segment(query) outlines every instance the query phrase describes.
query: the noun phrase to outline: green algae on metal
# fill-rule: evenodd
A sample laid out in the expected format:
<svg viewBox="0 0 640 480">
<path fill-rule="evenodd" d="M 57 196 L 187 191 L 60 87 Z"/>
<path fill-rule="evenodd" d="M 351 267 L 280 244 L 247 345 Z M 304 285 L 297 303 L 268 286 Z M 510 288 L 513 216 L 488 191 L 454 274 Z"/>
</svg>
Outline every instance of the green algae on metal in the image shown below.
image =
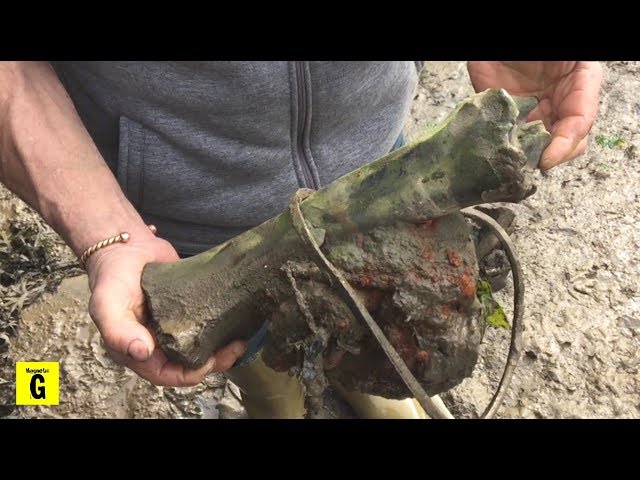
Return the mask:
<svg viewBox="0 0 640 480">
<path fill-rule="evenodd" d="M 362 296 L 368 309 L 428 392 L 434 394 L 452 387 L 471 373 L 477 357 L 480 305 L 475 295 L 478 265 L 467 225 L 458 210 L 490 201 L 517 202 L 536 191 L 530 175 L 550 137 L 540 123 L 523 124 L 525 115 L 518 110 L 518 103 L 530 109 L 532 104 L 511 98 L 503 89 L 482 92 L 461 102 L 443 122 L 427 130 L 418 140 L 339 178 L 301 202 L 301 211 L 322 250 Z M 326 351 L 328 376 L 352 389 L 399 398 L 408 393 L 381 352 L 334 293 L 330 283 L 311 261 L 312 256 L 294 229 L 289 213 L 285 212 L 204 253 L 172 264 L 149 264 L 143 270 L 142 285 L 160 346 L 169 357 L 192 367 L 200 367 L 213 352 L 235 338 L 248 339 L 266 318 L 272 320 L 263 358 L 272 368 L 297 370 L 300 360 L 300 340 L 312 334 L 300 311 L 282 266 L 289 265 L 296 273 L 296 284 L 317 321 L 329 332 Z"/>
</svg>

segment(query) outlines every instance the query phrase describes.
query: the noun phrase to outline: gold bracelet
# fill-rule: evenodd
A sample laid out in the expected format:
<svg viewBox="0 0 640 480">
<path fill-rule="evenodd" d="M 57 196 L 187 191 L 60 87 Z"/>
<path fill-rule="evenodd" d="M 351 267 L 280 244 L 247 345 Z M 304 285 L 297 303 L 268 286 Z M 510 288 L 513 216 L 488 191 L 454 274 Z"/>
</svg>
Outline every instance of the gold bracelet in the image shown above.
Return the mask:
<svg viewBox="0 0 640 480">
<path fill-rule="evenodd" d="M 130 236 L 128 232 L 123 232 L 118 235 L 108 238 L 97 243 L 85 250 L 83 254 L 80 256 L 79 261 L 81 268 L 85 269 L 86 262 L 91 255 L 97 251 L 107 246 L 117 243 L 125 243 L 129 240 Z M 148 227 L 154 235 L 158 232 L 154 225 L 148 225 Z"/>
</svg>

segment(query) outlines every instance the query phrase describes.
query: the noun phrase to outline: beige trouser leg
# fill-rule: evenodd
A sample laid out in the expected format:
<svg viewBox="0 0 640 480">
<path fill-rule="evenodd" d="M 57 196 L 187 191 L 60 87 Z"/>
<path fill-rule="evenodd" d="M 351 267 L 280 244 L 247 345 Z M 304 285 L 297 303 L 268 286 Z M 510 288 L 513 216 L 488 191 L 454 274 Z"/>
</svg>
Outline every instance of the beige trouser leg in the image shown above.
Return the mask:
<svg viewBox="0 0 640 480">
<path fill-rule="evenodd" d="M 305 413 L 304 402 L 304 390 L 299 378 L 289 376 L 287 372 L 277 372 L 265 365 L 260 353 L 255 360 L 248 364 L 230 369 L 226 374 L 229 379 L 238 386 L 241 392 L 243 404 L 249 417 L 256 419 L 295 419 L 304 418 Z M 350 404 L 360 418 L 375 419 L 425 419 L 427 415 L 415 399 L 395 400 L 354 392 L 348 392 L 339 385 L 334 384 L 335 389 L 345 401 Z"/>
<path fill-rule="evenodd" d="M 301 382 L 295 377 L 291 376 L 286 372 L 277 372 L 265 365 L 260 352 L 256 359 L 250 363 L 230 369 L 226 372 L 226 376 L 240 389 L 243 403 L 249 417 L 255 419 L 303 419 L 305 414 L 304 401 L 304 391 Z"/>
</svg>

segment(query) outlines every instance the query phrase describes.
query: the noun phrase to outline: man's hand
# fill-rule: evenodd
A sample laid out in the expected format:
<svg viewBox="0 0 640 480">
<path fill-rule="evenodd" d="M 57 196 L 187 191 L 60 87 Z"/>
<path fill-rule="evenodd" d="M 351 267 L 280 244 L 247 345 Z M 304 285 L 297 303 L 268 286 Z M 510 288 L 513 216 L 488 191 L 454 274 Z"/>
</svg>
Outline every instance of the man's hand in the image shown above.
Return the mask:
<svg viewBox="0 0 640 480">
<path fill-rule="evenodd" d="M 584 153 L 587 149 L 589 133 L 597 114 L 599 92 L 603 75 L 602 68 L 599 62 L 539 62 L 535 61 L 523 62 L 497 62 L 476 61 L 468 63 L 468 70 L 474 88 L 477 92 L 492 88 L 503 88 L 514 96 L 536 96 L 540 104 L 529 114 L 528 121 L 542 120 L 552 136 L 552 141 L 543 153 L 539 167 L 545 170 L 572 159 Z"/>
<path fill-rule="evenodd" d="M 161 239 L 150 236 L 140 240 L 133 237 L 125 244 L 116 244 L 97 251 L 87 260 L 87 268 L 92 294 L 89 307 L 90 313 L 101 333 L 111 355 L 117 362 L 125 365 L 142 377 L 156 385 L 175 386 L 190 386 L 201 382 L 205 375 L 213 371 L 223 371 L 231 367 L 238 357 L 244 352 L 245 343 L 237 341 L 232 343 L 212 356 L 204 366 L 197 370 L 191 370 L 169 361 L 160 349 L 156 349 L 154 339 L 145 326 L 146 314 L 144 296 L 140 286 L 141 275 L 144 265 L 151 262 L 173 262 L 179 259 L 177 253 L 169 243 Z"/>
</svg>

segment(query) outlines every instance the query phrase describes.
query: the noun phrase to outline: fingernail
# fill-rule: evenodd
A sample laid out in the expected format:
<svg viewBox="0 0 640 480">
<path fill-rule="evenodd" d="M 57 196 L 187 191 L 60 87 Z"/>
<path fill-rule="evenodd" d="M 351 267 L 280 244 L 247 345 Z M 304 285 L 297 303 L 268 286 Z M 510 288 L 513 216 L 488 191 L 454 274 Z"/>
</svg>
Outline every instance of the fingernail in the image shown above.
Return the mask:
<svg viewBox="0 0 640 480">
<path fill-rule="evenodd" d="M 147 360 L 150 356 L 150 351 L 147 345 L 140 339 L 136 338 L 130 342 L 127 353 L 132 358 L 137 361 L 143 361 Z"/>
<path fill-rule="evenodd" d="M 246 343 L 238 343 L 233 347 L 233 351 L 234 355 L 240 356 L 241 355 L 245 352 L 246 348 Z"/>
</svg>

